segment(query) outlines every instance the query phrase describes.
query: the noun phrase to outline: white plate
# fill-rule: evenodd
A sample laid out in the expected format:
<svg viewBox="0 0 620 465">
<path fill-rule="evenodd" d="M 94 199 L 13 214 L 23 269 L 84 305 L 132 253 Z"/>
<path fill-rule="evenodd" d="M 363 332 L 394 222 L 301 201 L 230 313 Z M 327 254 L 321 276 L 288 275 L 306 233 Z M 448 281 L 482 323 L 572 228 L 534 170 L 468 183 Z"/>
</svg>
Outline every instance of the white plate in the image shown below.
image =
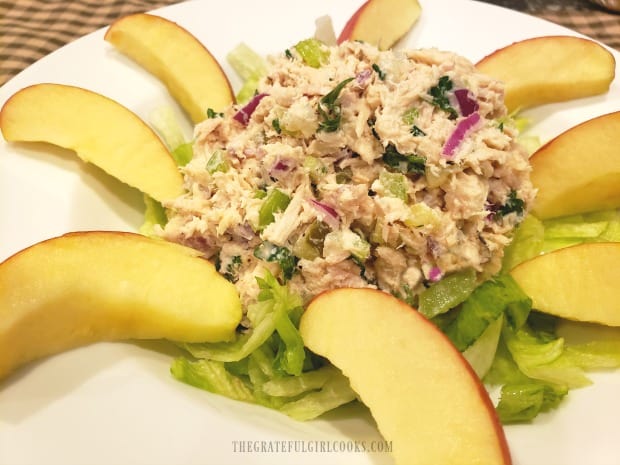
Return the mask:
<svg viewBox="0 0 620 465">
<path fill-rule="evenodd" d="M 310 423 L 297 423 L 273 411 L 230 401 L 176 382 L 168 373 L 171 348 L 161 344 L 105 343 L 67 352 L 30 365 L 0 383 L 0 465 L 58 465 L 285 464 L 391 464 L 389 453 L 370 454 L 351 451 L 355 440 L 381 447 L 380 438 L 367 412 L 360 408 L 346 408 L 338 414 Z M 135 230 L 142 220 L 140 195 L 79 161 L 72 153 L 47 147 L 31 148 L 1 143 L 0 151 L 0 260 L 35 242 L 69 231 L 95 229 Z M 357 0 L 316 0 L 301 2 L 278 0 L 213 2 L 195 0 L 160 9 L 157 13 L 181 23 L 207 45 L 232 76 L 224 55 L 242 40 L 261 53 L 277 52 L 314 33 L 314 18 L 329 13 L 338 32 L 361 2 Z M 617 420 L 620 416 L 620 372 L 596 374 L 594 386 L 574 391 L 558 411 L 540 417 L 533 425 L 508 426 L 506 430 L 516 465 L 617 465 L 619 458 Z M 76 41 L 32 65 L 0 89 L 0 104 L 21 87 L 38 82 L 57 82 L 83 86 L 120 101 L 146 119 L 155 107 L 174 104 L 160 83 L 105 43 L 103 29 Z M 490 5 L 462 0 L 423 0 L 423 16 L 406 41 L 413 47 L 433 46 L 455 51 L 475 61 L 512 41 L 543 35 L 576 33 L 544 21 Z M 620 89 L 617 80 L 607 95 L 544 107 L 529 113 L 537 122 L 535 130 L 544 140 L 581 121 L 600 114 L 620 109 Z"/>
</svg>

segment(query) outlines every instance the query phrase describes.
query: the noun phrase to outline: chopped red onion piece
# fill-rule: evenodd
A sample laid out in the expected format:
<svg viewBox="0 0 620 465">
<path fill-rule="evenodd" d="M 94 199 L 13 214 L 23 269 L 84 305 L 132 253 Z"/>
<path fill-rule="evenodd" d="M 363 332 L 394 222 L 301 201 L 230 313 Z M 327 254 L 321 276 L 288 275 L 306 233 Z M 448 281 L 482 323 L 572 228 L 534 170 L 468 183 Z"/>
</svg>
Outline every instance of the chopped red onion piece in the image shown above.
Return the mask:
<svg viewBox="0 0 620 465">
<path fill-rule="evenodd" d="M 372 71 L 369 69 L 364 69 L 356 75 L 356 81 L 359 85 L 363 85 L 364 84 L 368 81 L 372 74 Z"/>
<path fill-rule="evenodd" d="M 309 199 L 310 203 L 322 216 L 321 220 L 328 224 L 333 230 L 338 229 L 339 225 L 339 216 L 336 210 L 332 207 L 324 203 L 318 201 L 314 199 Z"/>
<path fill-rule="evenodd" d="M 429 272 L 428 279 L 432 282 L 438 282 L 443 276 L 443 274 L 441 270 L 437 267 L 432 267 Z"/>
<path fill-rule="evenodd" d="M 472 114 L 478 110 L 479 106 L 476 100 L 472 98 L 469 90 L 464 88 L 454 90 L 455 96 L 462 116 L 468 116 Z"/>
<path fill-rule="evenodd" d="M 479 123 L 481 118 L 478 113 L 473 113 L 462 120 L 460 120 L 455 129 L 444 145 L 442 150 L 442 154 L 447 157 L 453 157 L 454 152 L 464 139 L 468 132 L 472 129 Z"/>
<path fill-rule="evenodd" d="M 294 161 L 290 160 L 286 160 L 278 159 L 271 168 L 269 172 L 270 176 L 277 178 L 285 174 L 288 174 L 295 165 Z"/>
<path fill-rule="evenodd" d="M 233 116 L 233 119 L 244 125 L 247 125 L 252 114 L 256 109 L 261 100 L 268 94 L 264 93 L 261 93 L 256 95 L 243 107 Z"/>
</svg>

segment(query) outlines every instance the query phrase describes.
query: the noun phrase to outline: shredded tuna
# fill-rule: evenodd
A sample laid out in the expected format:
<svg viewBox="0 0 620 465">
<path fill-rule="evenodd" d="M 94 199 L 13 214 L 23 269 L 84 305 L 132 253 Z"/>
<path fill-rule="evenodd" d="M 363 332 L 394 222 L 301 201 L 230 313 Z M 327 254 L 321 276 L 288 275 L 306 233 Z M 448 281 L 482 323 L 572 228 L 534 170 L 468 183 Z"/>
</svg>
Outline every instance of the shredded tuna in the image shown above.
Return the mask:
<svg viewBox="0 0 620 465">
<path fill-rule="evenodd" d="M 196 125 L 194 159 L 183 168 L 187 193 L 166 205 L 170 220 L 160 234 L 167 239 L 198 248 L 218 262 L 221 273 L 236 284 L 245 305 L 253 302 L 258 292 L 255 277 L 268 268 L 284 282 L 285 278 L 276 261 L 268 261 L 253 250 L 265 243 L 288 250 L 298 264 L 289 282 L 306 300 L 327 289 L 338 287 L 373 287 L 410 299 L 431 283 L 452 272 L 472 267 L 483 277 L 498 272 L 505 245 L 534 197 L 526 151 L 516 141 L 516 131 L 510 124 L 503 101 L 503 84 L 477 72 L 468 59 L 436 49 L 385 52 L 363 43 L 347 42 L 326 49 L 330 58 L 319 69 L 306 65 L 292 48 L 292 58 L 283 54 L 271 57 L 269 71 L 259 85 L 255 108 L 236 118 L 244 105 L 233 105 L 221 115 Z M 447 158 L 441 152 L 458 126 L 476 114 L 475 130 L 467 130 Z M 498 216 L 501 206 L 515 197 L 523 201 L 524 210 Z M 268 200 L 276 188 L 284 202 L 266 213 Z M 207 169 L 207 164 L 216 151 L 224 160 L 219 169 Z M 336 98 L 326 104 L 325 97 L 346 80 Z"/>
</svg>

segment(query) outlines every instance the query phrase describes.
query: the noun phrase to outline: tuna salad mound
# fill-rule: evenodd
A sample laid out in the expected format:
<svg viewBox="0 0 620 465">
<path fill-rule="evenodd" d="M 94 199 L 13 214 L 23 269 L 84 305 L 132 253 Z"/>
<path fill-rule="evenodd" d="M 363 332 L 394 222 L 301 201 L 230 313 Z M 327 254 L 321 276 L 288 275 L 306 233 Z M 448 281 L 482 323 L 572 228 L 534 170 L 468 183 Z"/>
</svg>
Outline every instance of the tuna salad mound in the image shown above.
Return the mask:
<svg viewBox="0 0 620 465">
<path fill-rule="evenodd" d="M 454 272 L 473 268 L 480 280 L 499 272 L 504 248 L 534 197 L 527 152 L 516 142 L 516 134 L 503 102 L 502 84 L 478 73 L 469 61 L 452 53 L 435 50 L 382 51 L 363 43 L 347 42 L 335 47 L 314 44 L 318 52 L 311 61 L 294 49 L 270 58 L 268 74 L 260 81 L 256 95 L 247 103 L 234 105 L 222 113 L 209 112 L 209 118 L 195 127 L 194 157 L 183 169 L 187 194 L 168 204 L 169 221 L 160 233 L 164 238 L 201 250 L 218 265 L 220 273 L 236 284 L 245 307 L 255 301 L 260 290 L 255 279 L 267 269 L 307 300 L 324 290 L 341 287 L 369 287 L 384 290 L 415 304 L 416 296 L 429 285 Z"/>
</svg>

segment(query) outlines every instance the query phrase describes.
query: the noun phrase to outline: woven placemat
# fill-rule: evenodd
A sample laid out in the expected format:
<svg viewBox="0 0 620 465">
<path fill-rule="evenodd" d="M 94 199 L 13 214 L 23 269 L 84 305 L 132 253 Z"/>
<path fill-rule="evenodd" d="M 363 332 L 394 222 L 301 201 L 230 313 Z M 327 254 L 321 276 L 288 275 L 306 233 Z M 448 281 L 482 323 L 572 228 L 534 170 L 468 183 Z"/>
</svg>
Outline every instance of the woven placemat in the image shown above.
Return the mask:
<svg viewBox="0 0 620 465">
<path fill-rule="evenodd" d="M 29 65 L 60 47 L 74 40 L 109 24 L 119 17 L 129 14 L 148 11 L 177 2 L 165 0 L 18 0 L 8 1 L 0 0 L 0 85 Z"/>
<path fill-rule="evenodd" d="M 178 2 L 169 0 L 18 0 L 10 1 L 0 0 L 0 85 L 37 60 L 64 45 L 80 37 L 109 24 L 121 16 L 133 13 L 147 11 Z M 594 38 L 620 51 L 620 15 L 613 14 L 584 0 L 487 0 L 488 2 L 517 9 L 565 26 Z"/>
</svg>

